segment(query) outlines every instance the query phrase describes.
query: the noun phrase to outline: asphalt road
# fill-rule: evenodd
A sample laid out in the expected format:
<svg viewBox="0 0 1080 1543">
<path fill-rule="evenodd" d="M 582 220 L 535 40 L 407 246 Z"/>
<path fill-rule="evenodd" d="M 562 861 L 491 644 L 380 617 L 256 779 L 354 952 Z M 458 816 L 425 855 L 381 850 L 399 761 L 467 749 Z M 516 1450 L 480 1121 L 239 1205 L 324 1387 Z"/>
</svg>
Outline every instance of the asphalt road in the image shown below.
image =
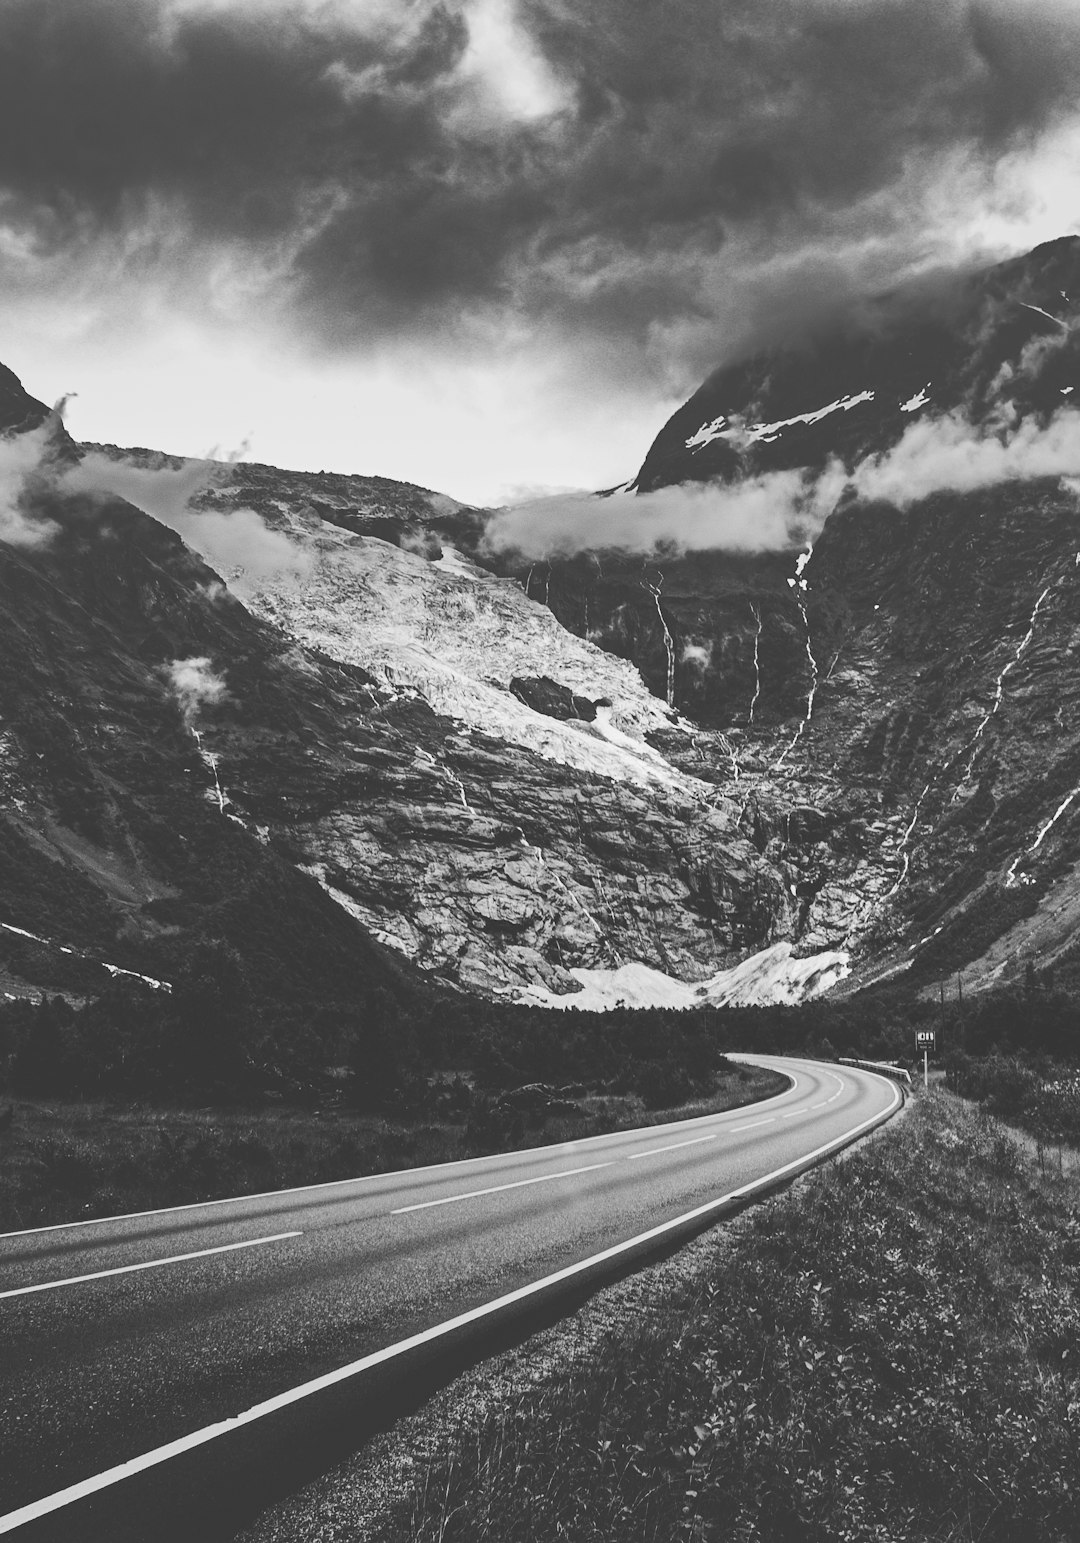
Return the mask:
<svg viewBox="0 0 1080 1543">
<path fill-rule="evenodd" d="M 873 1123 L 899 1102 L 893 1085 L 867 1071 L 755 1056 L 790 1073 L 795 1085 L 772 1100 L 696 1120 L 420 1170 L 0 1237 L 0 1532 L 83 1540 L 194 1535 L 190 1519 L 169 1533 L 168 1523 L 200 1492 L 226 1491 L 235 1508 L 213 1501 L 223 1537 L 245 1513 L 244 1490 L 253 1461 L 271 1465 L 279 1492 L 306 1445 L 332 1459 L 334 1443 L 354 1441 L 356 1419 L 387 1419 L 433 1345 L 475 1357 L 477 1338 L 504 1332 L 512 1314 L 538 1310 L 546 1293 L 533 1284 L 554 1275 L 582 1288 L 642 1250 L 626 1241 L 657 1230 L 654 1248 L 688 1228 L 670 1225 L 721 1198 L 774 1174 L 783 1177 L 807 1157 Z M 156 1517 L 152 1533 L 137 1518 L 148 1505 Z"/>
</svg>

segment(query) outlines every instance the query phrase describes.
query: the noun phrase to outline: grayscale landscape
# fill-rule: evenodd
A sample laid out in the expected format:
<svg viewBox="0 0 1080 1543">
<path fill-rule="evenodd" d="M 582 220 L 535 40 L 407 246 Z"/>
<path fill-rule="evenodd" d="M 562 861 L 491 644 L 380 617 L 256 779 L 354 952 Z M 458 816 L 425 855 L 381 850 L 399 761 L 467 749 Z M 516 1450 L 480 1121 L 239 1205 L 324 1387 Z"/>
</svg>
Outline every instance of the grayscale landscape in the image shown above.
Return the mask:
<svg viewBox="0 0 1080 1543">
<path fill-rule="evenodd" d="M 1007 1543 L 1080 1538 L 1080 18 L 1057 0 L 669 0 L 649 8 L 557 0 L 7 0 L 0 27 L 0 1534 L 59 1543 L 549 1543 Z"/>
</svg>

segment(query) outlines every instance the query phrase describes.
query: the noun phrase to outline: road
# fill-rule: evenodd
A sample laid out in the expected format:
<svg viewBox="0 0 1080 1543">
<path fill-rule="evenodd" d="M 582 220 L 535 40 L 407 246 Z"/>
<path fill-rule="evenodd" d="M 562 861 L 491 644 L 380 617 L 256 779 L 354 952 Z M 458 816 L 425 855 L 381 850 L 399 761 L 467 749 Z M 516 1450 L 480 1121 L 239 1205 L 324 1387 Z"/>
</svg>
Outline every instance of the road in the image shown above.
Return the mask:
<svg viewBox="0 0 1080 1543">
<path fill-rule="evenodd" d="M 475 1358 L 478 1346 L 523 1333 L 550 1296 L 578 1292 L 702 1226 L 763 1180 L 780 1183 L 814 1156 L 881 1121 L 900 1101 L 893 1084 L 866 1071 L 792 1059 L 747 1057 L 788 1072 L 794 1085 L 773 1099 L 719 1115 L 448 1165 L 0 1237 L 0 1531 L 51 1539 L 226 1537 L 262 1502 L 350 1449 L 365 1432 L 421 1396 L 435 1357 Z"/>
</svg>

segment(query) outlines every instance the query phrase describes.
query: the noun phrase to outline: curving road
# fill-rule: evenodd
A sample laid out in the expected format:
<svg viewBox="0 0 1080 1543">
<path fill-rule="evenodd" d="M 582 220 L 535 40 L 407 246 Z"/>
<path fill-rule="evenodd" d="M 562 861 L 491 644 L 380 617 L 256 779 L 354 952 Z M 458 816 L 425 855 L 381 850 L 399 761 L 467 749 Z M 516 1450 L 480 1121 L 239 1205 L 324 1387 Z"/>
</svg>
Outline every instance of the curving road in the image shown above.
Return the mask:
<svg viewBox="0 0 1080 1543">
<path fill-rule="evenodd" d="M 448 1165 L 195 1206 L 0 1236 L 0 1530 L 35 1539 L 225 1538 L 262 1503 L 354 1445 L 363 1433 L 424 1395 L 425 1381 L 515 1335 L 650 1252 L 656 1253 L 762 1189 L 775 1186 L 888 1117 L 901 1102 L 893 1083 L 866 1071 L 786 1058 L 745 1057 L 789 1073 L 793 1086 L 773 1099 L 719 1115 Z"/>
</svg>

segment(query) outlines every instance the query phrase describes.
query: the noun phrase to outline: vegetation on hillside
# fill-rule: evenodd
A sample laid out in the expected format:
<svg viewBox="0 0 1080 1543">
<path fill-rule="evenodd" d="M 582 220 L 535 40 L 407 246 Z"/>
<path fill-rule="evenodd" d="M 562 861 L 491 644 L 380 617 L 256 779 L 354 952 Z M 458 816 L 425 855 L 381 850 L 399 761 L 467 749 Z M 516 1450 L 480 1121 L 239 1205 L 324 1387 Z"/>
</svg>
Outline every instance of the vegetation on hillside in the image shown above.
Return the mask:
<svg viewBox="0 0 1080 1543">
<path fill-rule="evenodd" d="M 0 1086 L 32 1094 L 113 1095 L 194 1100 L 253 1099 L 271 1092 L 309 1102 L 331 1098 L 360 1107 L 422 1112 L 433 1079 L 466 1070 L 478 1089 L 496 1092 L 525 1083 L 582 1084 L 595 1091 L 638 1095 L 650 1109 L 673 1105 L 708 1091 L 721 1064 L 721 1044 L 713 1015 L 672 1010 L 566 1013 L 472 999 L 445 989 L 423 988 L 402 969 L 402 979 L 351 990 L 326 979 L 308 1001 L 268 993 L 265 977 L 253 976 L 236 950 L 224 943 L 205 943 L 192 949 L 168 993 L 122 979 L 80 1008 L 59 997 L 0 1004 Z"/>
<path fill-rule="evenodd" d="M 691 1104 L 646 1110 L 639 1095 L 586 1095 L 570 1100 L 501 1101 L 460 1079 L 435 1081 L 429 1088 L 425 1109 L 407 1119 L 343 1108 L 191 1108 L 101 1100 L 14 1098 L 0 1109 L 0 1230 L 103 1216 L 394 1171 L 520 1147 L 561 1143 L 647 1123 L 688 1118 L 746 1104 L 782 1091 L 787 1081 L 775 1072 L 721 1064 L 708 1090 Z"/>
<path fill-rule="evenodd" d="M 914 1061 L 914 1030 L 936 1028 L 939 1059 L 1022 1056 L 1043 1081 L 1052 1080 L 1048 1067 L 1080 1062 L 1080 1004 L 1072 994 L 1030 981 L 1026 990 L 992 993 L 948 1006 L 886 992 L 784 1007 L 562 1011 L 468 997 L 422 975 L 384 950 L 351 967 L 340 938 L 317 930 L 317 915 L 297 914 L 298 942 L 309 982 L 261 960 L 258 900 L 230 911 L 237 925 L 221 938 L 198 941 L 176 959 L 171 993 L 120 977 L 80 1006 L 58 997 L 0 1003 L 0 1087 L 34 1095 L 168 1098 L 173 1101 L 257 1101 L 267 1096 L 423 1115 L 436 1085 L 463 1072 L 475 1090 L 496 1096 L 523 1084 L 580 1085 L 593 1092 L 639 1096 L 649 1108 L 676 1105 L 710 1090 L 722 1053 L 736 1051 Z M 17 938 L 8 948 L 33 959 L 34 944 Z"/>
<path fill-rule="evenodd" d="M 1041 1143 L 1064 1143 L 1080 1147 L 1080 1077 L 1075 1066 L 1058 1065 L 1043 1056 L 1027 1057 L 994 1055 L 979 1059 L 958 1053 L 950 1059 L 947 1069 L 948 1085 L 962 1095 L 977 1101 L 993 1113 L 1029 1132 Z"/>
</svg>

